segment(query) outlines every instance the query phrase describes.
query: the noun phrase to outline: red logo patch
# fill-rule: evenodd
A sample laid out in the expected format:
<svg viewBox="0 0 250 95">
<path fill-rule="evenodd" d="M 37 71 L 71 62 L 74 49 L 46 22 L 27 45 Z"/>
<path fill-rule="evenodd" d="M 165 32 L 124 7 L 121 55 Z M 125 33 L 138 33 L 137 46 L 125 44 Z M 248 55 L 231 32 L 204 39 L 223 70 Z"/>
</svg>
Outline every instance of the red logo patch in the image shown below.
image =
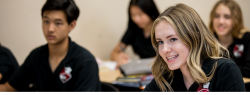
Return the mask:
<svg viewBox="0 0 250 95">
<path fill-rule="evenodd" d="M 63 84 L 64 83 L 65 83 L 70 80 L 72 76 L 71 73 L 72 69 L 69 67 L 64 67 L 60 73 L 59 77 Z"/>
<path fill-rule="evenodd" d="M 210 84 L 210 82 L 209 82 L 205 84 L 202 84 L 197 90 L 197 92 L 209 92 L 209 89 L 208 88 Z"/>
<path fill-rule="evenodd" d="M 236 44 L 233 51 L 234 56 L 237 58 L 241 57 L 243 55 L 244 45 L 242 44 Z"/>
</svg>

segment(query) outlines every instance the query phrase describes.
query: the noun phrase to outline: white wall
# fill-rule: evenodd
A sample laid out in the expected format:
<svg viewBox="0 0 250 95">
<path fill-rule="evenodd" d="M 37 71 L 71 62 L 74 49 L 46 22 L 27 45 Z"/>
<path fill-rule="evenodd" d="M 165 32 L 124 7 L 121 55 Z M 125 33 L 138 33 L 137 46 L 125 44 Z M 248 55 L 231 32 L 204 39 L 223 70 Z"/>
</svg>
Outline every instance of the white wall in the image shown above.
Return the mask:
<svg viewBox="0 0 250 95">
<path fill-rule="evenodd" d="M 115 45 L 119 42 L 126 29 L 128 17 L 127 13 L 127 9 L 129 0 L 74 0 L 80 9 L 80 15 L 77 24 L 76 28 L 69 34 L 72 40 L 89 50 L 93 55 L 102 59 L 109 59 L 110 54 Z M 22 64 L 27 56 L 33 49 L 46 43 L 45 39 L 42 32 L 41 17 L 41 9 L 46 0 L 0 0 L 0 43 L 10 49 L 16 58 L 19 64 Z M 195 9 L 200 15 L 206 24 L 208 24 L 209 18 L 209 14 L 212 8 L 217 0 L 154 0 L 160 12 L 164 11 L 168 7 L 175 4 L 179 3 L 183 3 L 188 5 Z M 249 8 L 250 0 L 236 0 L 239 4 L 243 12 L 244 22 L 246 27 L 250 28 L 250 19 L 250 15 Z M 131 49 L 126 51 L 131 53 Z"/>
</svg>

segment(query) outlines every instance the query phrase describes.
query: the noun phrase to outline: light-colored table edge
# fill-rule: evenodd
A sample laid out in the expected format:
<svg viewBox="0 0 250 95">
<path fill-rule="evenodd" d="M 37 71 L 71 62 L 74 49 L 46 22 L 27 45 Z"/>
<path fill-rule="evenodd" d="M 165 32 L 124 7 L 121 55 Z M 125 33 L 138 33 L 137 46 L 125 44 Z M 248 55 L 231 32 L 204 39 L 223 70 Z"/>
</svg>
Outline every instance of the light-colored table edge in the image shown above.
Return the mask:
<svg viewBox="0 0 250 95">
<path fill-rule="evenodd" d="M 250 83 L 250 78 L 243 77 L 244 84 L 245 83 Z"/>
</svg>

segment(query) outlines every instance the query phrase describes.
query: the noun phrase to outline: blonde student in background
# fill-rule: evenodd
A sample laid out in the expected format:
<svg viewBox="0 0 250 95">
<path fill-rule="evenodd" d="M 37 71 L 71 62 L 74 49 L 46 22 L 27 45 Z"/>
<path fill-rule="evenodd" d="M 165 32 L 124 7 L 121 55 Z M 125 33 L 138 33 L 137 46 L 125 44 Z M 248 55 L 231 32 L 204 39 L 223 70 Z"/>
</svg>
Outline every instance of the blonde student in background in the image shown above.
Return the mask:
<svg viewBox="0 0 250 95">
<path fill-rule="evenodd" d="M 240 69 L 243 76 L 244 77 L 246 77 L 250 78 L 250 31 L 244 27 L 243 20 L 242 12 L 240 7 L 235 1 L 231 0 L 221 0 L 216 3 L 211 12 L 210 16 L 210 20 L 209 27 L 210 29 L 222 45 L 228 49 L 230 54 L 230 56 L 236 63 Z"/>
<path fill-rule="evenodd" d="M 229 59 L 229 53 L 227 49 L 221 45 L 204 23 L 196 11 L 190 7 L 184 4 L 179 4 L 170 7 L 161 14 L 154 22 L 153 27 L 151 33 L 151 40 L 153 45 L 156 52 L 156 58 L 151 68 L 154 78 L 146 87 L 143 91 L 196 91 L 200 92 L 217 91 L 245 91 L 245 88 L 242 76 L 238 67 L 233 61 Z"/>
<path fill-rule="evenodd" d="M 111 57 L 111 60 L 116 61 L 117 61 L 118 65 L 119 66 L 128 63 L 129 59 L 129 57 L 124 51 L 127 46 L 130 45 L 132 46 L 134 52 L 140 56 L 140 58 L 146 58 L 155 57 L 155 52 L 151 43 L 150 33 L 153 22 L 158 16 L 159 14 L 158 10 L 153 0 L 131 0 L 129 4 L 128 11 L 128 15 L 129 19 L 128 23 L 128 27 L 120 42 L 119 42 L 113 50 L 110 57 Z"/>
</svg>

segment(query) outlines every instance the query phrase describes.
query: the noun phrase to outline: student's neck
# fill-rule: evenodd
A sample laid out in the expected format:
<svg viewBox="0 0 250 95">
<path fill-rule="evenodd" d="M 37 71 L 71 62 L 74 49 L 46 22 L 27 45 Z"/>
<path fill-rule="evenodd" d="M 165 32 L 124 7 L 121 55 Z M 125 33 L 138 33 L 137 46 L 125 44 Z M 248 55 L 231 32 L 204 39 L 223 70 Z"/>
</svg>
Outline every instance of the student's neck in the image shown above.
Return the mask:
<svg viewBox="0 0 250 95">
<path fill-rule="evenodd" d="M 233 43 L 233 36 L 231 35 L 227 35 L 223 36 L 218 36 L 218 38 L 222 45 L 227 48 Z"/>
<path fill-rule="evenodd" d="M 186 66 L 182 66 L 180 69 L 183 75 L 183 79 L 186 87 L 187 89 L 187 91 L 194 82 L 194 79 L 192 77 L 188 69 L 187 64 Z"/>
<path fill-rule="evenodd" d="M 60 43 L 55 45 L 51 45 L 51 44 L 48 45 L 49 49 L 49 62 L 51 69 L 52 72 L 54 72 L 61 62 L 63 60 L 67 54 L 69 46 L 69 42 L 68 38 L 66 39 Z"/>
<path fill-rule="evenodd" d="M 143 28 L 143 33 L 145 38 L 149 38 L 151 33 L 151 30 L 153 23 L 152 21 L 147 27 Z"/>
<path fill-rule="evenodd" d="M 67 53 L 69 45 L 69 41 L 68 38 L 66 39 L 65 40 L 58 44 L 53 45 L 51 44 L 48 45 L 49 49 L 49 57 L 53 58 L 57 58 L 64 57 Z"/>
</svg>

